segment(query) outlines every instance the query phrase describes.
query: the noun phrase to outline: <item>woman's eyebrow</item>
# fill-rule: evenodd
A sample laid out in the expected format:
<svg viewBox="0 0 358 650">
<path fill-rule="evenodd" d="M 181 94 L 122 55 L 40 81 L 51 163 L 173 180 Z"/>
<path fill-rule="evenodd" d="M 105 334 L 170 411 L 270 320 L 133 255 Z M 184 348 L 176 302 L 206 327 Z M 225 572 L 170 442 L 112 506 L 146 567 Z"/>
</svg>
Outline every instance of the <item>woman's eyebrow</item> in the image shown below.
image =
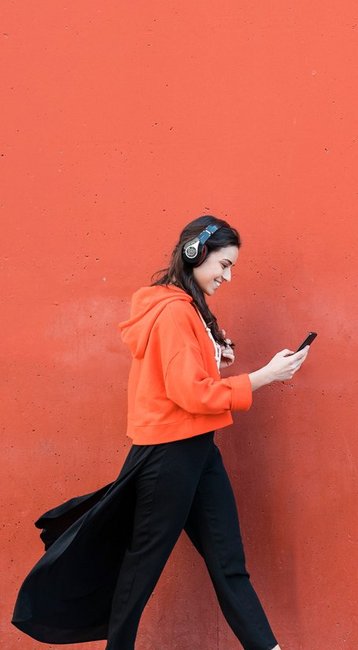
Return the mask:
<svg viewBox="0 0 358 650">
<path fill-rule="evenodd" d="M 236 264 L 233 264 L 233 262 L 227 258 L 224 258 L 223 262 L 224 261 L 230 262 L 228 263 L 231 264 L 233 266 Z"/>
</svg>

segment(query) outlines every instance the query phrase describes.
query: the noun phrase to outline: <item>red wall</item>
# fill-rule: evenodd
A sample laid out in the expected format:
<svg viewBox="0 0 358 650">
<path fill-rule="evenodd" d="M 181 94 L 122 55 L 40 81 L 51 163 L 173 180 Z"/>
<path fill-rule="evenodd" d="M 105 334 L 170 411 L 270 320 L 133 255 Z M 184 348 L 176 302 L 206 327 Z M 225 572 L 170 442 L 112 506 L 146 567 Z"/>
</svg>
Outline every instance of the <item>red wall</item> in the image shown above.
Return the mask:
<svg viewBox="0 0 358 650">
<path fill-rule="evenodd" d="M 250 573 L 284 650 L 355 650 L 358 642 L 356 611 L 357 512 L 357 413 L 355 389 L 357 385 L 357 101 L 358 10 L 356 2 L 249 2 L 241 0 L 103 2 L 42 0 L 32 3 L 4 0 L 2 10 L 3 105 L 1 158 L 2 192 L 2 347 L 4 470 L 1 572 L 5 583 L 1 647 L 28 650 L 39 646 L 9 624 L 17 588 L 43 550 L 32 522 L 41 512 L 69 497 L 92 490 L 116 477 L 130 445 L 124 434 L 129 356 L 119 337 L 116 324 L 127 316 L 131 293 L 163 266 L 183 224 L 206 211 L 226 218 L 241 232 L 244 243 L 232 284 L 222 288 L 213 302 L 221 324 L 236 341 L 240 356 L 234 372 L 257 369 L 282 347 L 295 347 L 311 328 L 320 332 L 306 364 L 290 383 L 271 385 L 256 393 L 252 410 L 235 418 L 235 425 L 216 435 L 237 495 Z M 138 638 L 137 650 L 233 650 L 239 646 L 220 612 L 202 560 L 182 536 L 144 613 Z M 104 647 L 104 642 L 87 644 L 90 650 Z"/>
</svg>

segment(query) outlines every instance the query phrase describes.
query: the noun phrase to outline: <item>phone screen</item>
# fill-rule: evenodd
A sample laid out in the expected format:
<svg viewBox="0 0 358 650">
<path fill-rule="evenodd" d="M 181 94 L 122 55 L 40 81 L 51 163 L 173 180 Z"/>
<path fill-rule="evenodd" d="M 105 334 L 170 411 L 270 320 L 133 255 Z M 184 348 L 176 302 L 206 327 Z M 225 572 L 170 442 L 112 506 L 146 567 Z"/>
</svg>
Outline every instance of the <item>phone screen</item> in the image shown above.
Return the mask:
<svg viewBox="0 0 358 650">
<path fill-rule="evenodd" d="M 310 332 L 306 338 L 297 349 L 295 352 L 296 353 L 302 350 L 306 345 L 310 345 L 313 341 L 316 338 L 317 334 L 316 332 Z"/>
</svg>

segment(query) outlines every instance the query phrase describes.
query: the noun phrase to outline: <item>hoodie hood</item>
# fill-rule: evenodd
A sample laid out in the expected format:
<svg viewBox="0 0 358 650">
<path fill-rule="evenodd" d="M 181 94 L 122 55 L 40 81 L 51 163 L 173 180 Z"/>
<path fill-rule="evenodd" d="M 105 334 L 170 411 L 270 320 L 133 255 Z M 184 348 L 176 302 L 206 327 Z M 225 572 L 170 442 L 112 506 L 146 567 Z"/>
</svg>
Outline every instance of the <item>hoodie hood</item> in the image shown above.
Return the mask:
<svg viewBox="0 0 358 650">
<path fill-rule="evenodd" d="M 155 286 L 142 287 L 133 294 L 131 304 L 130 317 L 127 321 L 122 321 L 118 326 L 121 332 L 123 342 L 128 344 L 134 358 L 143 358 L 148 342 L 151 330 L 156 320 L 164 308 L 170 303 L 176 300 L 180 300 L 189 302 L 193 301 L 192 297 L 182 289 L 173 285 L 153 285 Z"/>
</svg>

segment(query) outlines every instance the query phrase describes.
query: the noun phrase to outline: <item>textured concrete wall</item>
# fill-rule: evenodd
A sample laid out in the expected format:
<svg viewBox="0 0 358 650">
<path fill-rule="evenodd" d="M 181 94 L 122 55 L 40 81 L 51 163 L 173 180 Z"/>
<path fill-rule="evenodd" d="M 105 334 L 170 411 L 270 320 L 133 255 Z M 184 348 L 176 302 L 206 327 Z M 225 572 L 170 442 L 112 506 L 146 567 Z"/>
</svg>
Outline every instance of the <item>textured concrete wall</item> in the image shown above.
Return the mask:
<svg viewBox="0 0 358 650">
<path fill-rule="evenodd" d="M 357 58 L 358 13 L 356 2 L 246 2 L 239 0 L 166 2 L 95 0 L 22 2 L 6 0 L 2 7 L 2 94 L 1 191 L 2 373 L 3 485 L 1 574 L 3 578 L 2 648 L 9 650 L 34 648 L 39 645 L 8 624 L 18 586 L 43 550 L 32 522 L 41 512 L 73 495 L 88 492 L 116 477 L 130 444 L 124 436 L 129 355 L 118 337 L 117 323 L 127 316 L 131 293 L 164 264 L 181 226 L 206 211 L 228 219 L 240 230 L 244 243 L 231 285 L 223 287 L 212 302 L 221 324 L 237 343 L 236 372 L 259 368 L 279 349 L 296 346 L 311 328 L 320 332 L 307 362 L 291 383 L 273 385 L 256 393 L 252 410 L 235 418 L 235 425 L 216 435 L 235 488 L 251 576 L 285 650 L 355 650 L 358 641 L 356 613 L 357 519 L 357 409 L 356 405 L 357 313 Z M 233 650 L 239 646 L 220 612 L 204 565 L 184 536 L 180 540 L 143 615 L 137 650 Z M 104 643 L 91 643 L 88 649 L 102 648 Z"/>
</svg>

